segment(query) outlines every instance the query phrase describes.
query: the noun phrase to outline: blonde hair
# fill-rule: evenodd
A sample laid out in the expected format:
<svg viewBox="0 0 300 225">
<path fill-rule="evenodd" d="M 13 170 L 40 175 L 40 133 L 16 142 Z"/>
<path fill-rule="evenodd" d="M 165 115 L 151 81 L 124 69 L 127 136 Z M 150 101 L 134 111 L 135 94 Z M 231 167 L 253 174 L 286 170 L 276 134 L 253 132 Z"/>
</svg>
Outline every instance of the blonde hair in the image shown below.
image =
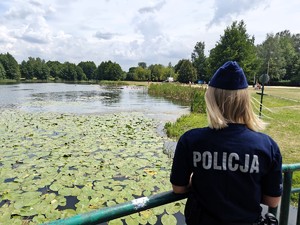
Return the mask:
<svg viewBox="0 0 300 225">
<path fill-rule="evenodd" d="M 256 131 L 264 129 L 266 125 L 253 111 L 251 104 L 250 97 L 248 90 L 249 89 L 229 90 L 220 89 L 209 86 L 205 94 L 206 108 L 209 126 L 214 129 L 221 129 L 227 127 L 229 123 L 237 123 L 244 124 L 250 129 Z"/>
</svg>

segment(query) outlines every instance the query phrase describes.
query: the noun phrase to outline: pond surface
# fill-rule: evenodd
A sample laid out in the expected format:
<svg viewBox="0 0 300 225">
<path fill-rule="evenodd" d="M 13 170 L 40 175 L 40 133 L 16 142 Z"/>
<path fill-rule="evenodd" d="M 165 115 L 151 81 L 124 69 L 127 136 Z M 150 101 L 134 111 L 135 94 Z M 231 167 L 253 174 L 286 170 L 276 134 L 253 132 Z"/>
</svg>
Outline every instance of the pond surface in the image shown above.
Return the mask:
<svg viewBox="0 0 300 225">
<path fill-rule="evenodd" d="M 182 115 L 189 112 L 189 106 L 175 104 L 165 99 L 148 96 L 147 87 L 126 86 L 118 87 L 91 85 L 39 83 L 29 84 L 0 85 L 0 199 L 0 223 L 20 225 L 27 219 L 35 224 L 67 217 L 92 210 L 132 200 L 132 199 L 170 190 L 169 175 L 171 163 L 170 159 L 163 151 L 167 138 L 155 131 L 155 126 L 161 132 L 165 122 L 175 120 Z M 132 215 L 123 220 L 119 219 L 115 222 L 104 223 L 100 225 L 113 224 L 136 224 L 140 219 L 142 224 L 149 224 L 167 225 L 176 224 L 176 219 L 181 225 L 183 219 L 182 212 L 183 204 L 177 202 L 168 205 L 165 212 L 165 205 L 139 214 Z"/>
<path fill-rule="evenodd" d="M 22 83 L 21 84 L 5 85 L 0 85 L 0 108 L 18 108 L 28 112 L 53 112 L 64 113 L 87 114 L 102 114 L 122 112 L 141 112 L 147 116 L 164 121 L 173 121 L 182 115 L 189 113 L 189 106 L 174 104 L 170 101 L 163 98 L 149 96 L 147 92 L 147 87 L 133 86 L 111 86 L 89 85 L 75 84 L 53 83 L 36 83 L 32 84 Z"/>
</svg>

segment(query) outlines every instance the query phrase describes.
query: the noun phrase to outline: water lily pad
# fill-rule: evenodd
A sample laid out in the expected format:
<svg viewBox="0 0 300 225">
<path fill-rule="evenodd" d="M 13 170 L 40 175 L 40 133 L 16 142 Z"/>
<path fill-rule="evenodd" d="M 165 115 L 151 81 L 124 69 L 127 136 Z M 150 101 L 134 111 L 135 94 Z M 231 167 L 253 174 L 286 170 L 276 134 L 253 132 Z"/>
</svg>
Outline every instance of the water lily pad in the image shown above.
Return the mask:
<svg viewBox="0 0 300 225">
<path fill-rule="evenodd" d="M 147 220 L 149 224 L 153 225 L 157 224 L 158 219 L 157 216 L 153 215 L 151 215 Z"/>
<path fill-rule="evenodd" d="M 40 224 L 46 221 L 45 219 L 46 219 L 44 215 L 40 214 L 36 216 L 35 216 L 32 221 L 37 224 Z"/>
<path fill-rule="evenodd" d="M 116 220 L 109 221 L 108 225 L 123 225 L 123 223 L 121 219 L 114 219 Z"/>
<path fill-rule="evenodd" d="M 87 212 L 91 210 L 129 201 L 136 197 L 147 196 L 170 189 L 169 174 L 171 163 L 170 158 L 163 154 L 163 140 L 155 131 L 156 122 L 138 113 L 122 113 L 111 115 L 76 115 L 48 113 L 35 113 L 31 114 L 18 111 L 5 111 L 0 113 L 0 145 L 5 146 L 5 150 L 0 147 L 1 166 L 0 171 L 0 194 L 2 198 L 11 202 L 10 208 L 3 205 L 0 209 L 11 215 L 13 210 L 16 219 L 22 218 L 21 214 L 28 215 L 32 218 L 32 223 L 43 219 L 49 221 L 79 213 Z M 149 211 L 153 214 L 146 216 L 139 216 L 134 220 L 142 224 L 154 224 L 158 215 L 164 214 L 165 206 L 160 209 Z M 79 201 L 69 206 L 65 197 L 70 195 L 76 197 Z M 169 214 L 178 208 L 168 210 Z"/>
<path fill-rule="evenodd" d="M 125 223 L 128 225 L 139 225 L 139 223 L 137 219 L 133 219 L 132 217 L 126 217 L 125 219 Z"/>
<path fill-rule="evenodd" d="M 181 207 L 181 203 L 179 202 L 174 202 L 176 203 L 172 203 L 168 204 L 168 208 L 167 206 L 166 211 L 167 213 L 172 215 L 175 214 L 180 211 Z"/>
<path fill-rule="evenodd" d="M 174 217 L 176 216 L 165 214 L 164 214 L 161 219 L 162 224 L 165 225 L 176 224 L 177 222 L 176 218 Z"/>
</svg>

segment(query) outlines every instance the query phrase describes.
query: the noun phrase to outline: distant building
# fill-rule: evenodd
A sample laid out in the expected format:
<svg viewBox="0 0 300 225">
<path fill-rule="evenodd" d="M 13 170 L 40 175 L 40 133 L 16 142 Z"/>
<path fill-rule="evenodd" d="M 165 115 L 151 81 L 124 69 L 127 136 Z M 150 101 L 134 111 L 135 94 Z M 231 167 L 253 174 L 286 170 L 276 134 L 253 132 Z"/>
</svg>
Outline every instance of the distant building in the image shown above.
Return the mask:
<svg viewBox="0 0 300 225">
<path fill-rule="evenodd" d="M 166 83 L 167 82 L 174 82 L 174 78 L 172 77 L 167 77 Z"/>
</svg>

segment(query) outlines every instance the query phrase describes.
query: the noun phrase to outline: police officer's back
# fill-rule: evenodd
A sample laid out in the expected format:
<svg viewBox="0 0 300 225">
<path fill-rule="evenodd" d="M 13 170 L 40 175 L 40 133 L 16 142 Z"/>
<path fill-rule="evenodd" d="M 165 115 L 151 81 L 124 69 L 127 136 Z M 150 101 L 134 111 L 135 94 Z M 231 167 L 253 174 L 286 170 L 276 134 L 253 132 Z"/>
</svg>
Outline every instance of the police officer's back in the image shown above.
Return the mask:
<svg viewBox="0 0 300 225">
<path fill-rule="evenodd" d="M 263 129 L 265 124 L 252 111 L 247 81 L 243 71 L 236 62 L 229 61 L 217 70 L 210 82 L 205 97 L 209 126 L 188 131 L 180 137 L 176 147 L 170 179 L 175 193 L 190 193 L 187 202 L 185 212 L 187 225 L 223 225 L 256 224 L 260 219 L 262 210 L 260 204 L 265 204 L 271 207 L 276 207 L 279 203 L 282 190 L 281 154 L 276 142 L 267 135 L 257 131 Z"/>
</svg>

